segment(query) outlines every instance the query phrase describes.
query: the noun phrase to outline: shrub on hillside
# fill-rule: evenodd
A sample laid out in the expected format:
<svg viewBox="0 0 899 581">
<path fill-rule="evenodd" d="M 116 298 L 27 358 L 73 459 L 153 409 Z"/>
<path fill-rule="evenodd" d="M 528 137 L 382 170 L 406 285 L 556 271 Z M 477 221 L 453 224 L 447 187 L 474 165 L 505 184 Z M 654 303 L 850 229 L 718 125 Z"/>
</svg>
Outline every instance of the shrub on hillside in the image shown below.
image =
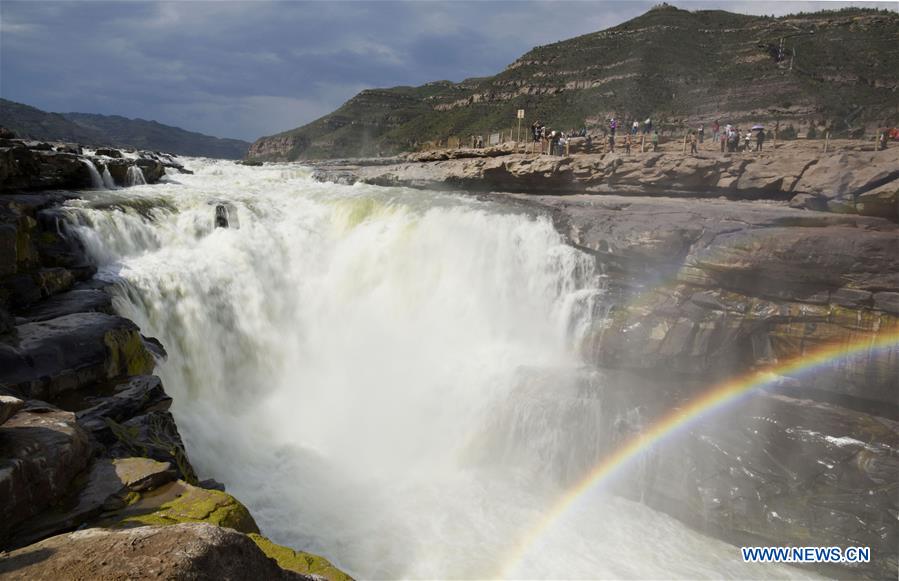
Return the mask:
<svg viewBox="0 0 899 581">
<path fill-rule="evenodd" d="M 782 140 L 792 140 L 797 138 L 797 132 L 794 126 L 791 124 L 779 131 L 778 138 Z"/>
</svg>

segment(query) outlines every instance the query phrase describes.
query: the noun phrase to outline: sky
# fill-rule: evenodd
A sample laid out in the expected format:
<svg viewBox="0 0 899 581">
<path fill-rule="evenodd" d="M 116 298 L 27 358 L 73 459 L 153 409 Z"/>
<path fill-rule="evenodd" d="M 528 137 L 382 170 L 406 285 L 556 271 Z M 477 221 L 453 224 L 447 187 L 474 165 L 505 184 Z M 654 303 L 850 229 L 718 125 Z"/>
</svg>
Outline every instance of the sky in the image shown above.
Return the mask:
<svg viewBox="0 0 899 581">
<path fill-rule="evenodd" d="M 330 112 L 364 88 L 415 85 L 445 79 L 454 81 L 495 74 L 533 47 L 610 27 L 644 13 L 658 2 L 637 0 L 617 1 L 452 1 L 285 2 L 201 0 L 175 2 L 0 0 L 0 96 L 49 111 L 112 114 L 153 120 L 212 135 L 250 140 L 298 127 Z M 898 2 L 818 2 L 735 0 L 671 1 L 667 3 L 691 10 L 715 8 L 744 13 L 778 15 L 854 5 L 896 9 Z"/>
</svg>

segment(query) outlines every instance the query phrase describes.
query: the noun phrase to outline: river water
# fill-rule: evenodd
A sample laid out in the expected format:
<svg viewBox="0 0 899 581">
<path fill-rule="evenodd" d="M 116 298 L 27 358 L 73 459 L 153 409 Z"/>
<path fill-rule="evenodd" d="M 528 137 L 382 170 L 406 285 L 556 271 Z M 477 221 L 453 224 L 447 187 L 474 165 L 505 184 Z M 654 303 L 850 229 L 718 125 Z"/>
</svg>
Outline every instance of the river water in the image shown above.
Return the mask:
<svg viewBox="0 0 899 581">
<path fill-rule="evenodd" d="M 577 349 L 588 327 L 603 314 L 603 279 L 590 257 L 564 244 L 548 219 L 469 197 L 404 189 L 315 183 L 306 168 L 293 165 L 239 166 L 230 161 L 184 160 L 196 175 L 170 174 L 163 184 L 89 193 L 68 205 L 102 278 L 117 281 L 115 308 L 165 345 L 169 358 L 156 369 L 174 400 L 173 411 L 200 478 L 216 478 L 250 508 L 264 533 L 279 543 L 322 554 L 358 578 L 695 578 L 803 577 L 801 570 L 741 563 L 738 548 L 702 535 L 641 504 L 596 491 L 515 559 L 517 544 L 572 482 L 595 462 L 602 442 L 603 373 L 585 368 Z M 215 205 L 228 201 L 240 227 L 214 228 Z"/>
</svg>

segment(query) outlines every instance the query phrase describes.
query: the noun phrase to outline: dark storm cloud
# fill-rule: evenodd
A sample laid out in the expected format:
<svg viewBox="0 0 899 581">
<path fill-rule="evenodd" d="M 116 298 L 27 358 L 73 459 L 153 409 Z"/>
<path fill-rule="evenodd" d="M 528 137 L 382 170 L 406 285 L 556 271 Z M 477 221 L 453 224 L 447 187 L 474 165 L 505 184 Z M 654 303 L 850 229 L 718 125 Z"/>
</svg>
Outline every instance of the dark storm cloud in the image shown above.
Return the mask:
<svg viewBox="0 0 899 581">
<path fill-rule="evenodd" d="M 250 139 L 301 125 L 332 110 L 363 88 L 418 84 L 437 79 L 459 80 L 496 73 L 531 47 L 602 29 L 645 12 L 655 2 L 202 2 L 21 2 L 2 0 L 0 10 L 0 96 L 53 111 L 80 111 L 148 118 L 206 133 Z M 692 9 L 716 7 L 759 14 L 775 14 L 832 7 L 839 3 L 775 2 L 718 2 L 678 2 L 679 6 Z"/>
</svg>

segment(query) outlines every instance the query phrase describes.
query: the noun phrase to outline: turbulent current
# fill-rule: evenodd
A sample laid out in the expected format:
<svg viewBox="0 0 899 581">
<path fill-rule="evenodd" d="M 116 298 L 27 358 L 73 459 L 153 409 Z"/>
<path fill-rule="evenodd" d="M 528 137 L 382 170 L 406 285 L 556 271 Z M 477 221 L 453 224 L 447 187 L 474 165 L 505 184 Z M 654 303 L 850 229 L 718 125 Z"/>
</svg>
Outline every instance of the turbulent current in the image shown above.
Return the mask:
<svg viewBox="0 0 899 581">
<path fill-rule="evenodd" d="M 548 219 L 469 197 L 401 189 L 315 183 L 304 168 L 288 165 L 247 168 L 228 162 L 187 160 L 195 175 L 169 175 L 162 184 L 86 193 L 68 209 L 103 278 L 117 281 L 115 308 L 165 345 L 169 357 L 156 369 L 174 400 L 173 410 L 192 461 L 202 478 L 215 477 L 250 508 L 264 533 L 279 543 L 321 554 L 360 578 L 482 578 L 503 575 L 519 578 L 704 578 L 802 575 L 799 571 L 740 563 L 738 548 L 706 537 L 641 504 L 597 492 L 515 560 L 515 547 L 569 484 L 595 463 L 602 440 L 603 374 L 586 370 L 577 349 L 594 317 L 602 316 L 602 279 L 591 258 L 564 244 Z M 215 208 L 228 203 L 232 228 L 214 228 Z"/>
</svg>

